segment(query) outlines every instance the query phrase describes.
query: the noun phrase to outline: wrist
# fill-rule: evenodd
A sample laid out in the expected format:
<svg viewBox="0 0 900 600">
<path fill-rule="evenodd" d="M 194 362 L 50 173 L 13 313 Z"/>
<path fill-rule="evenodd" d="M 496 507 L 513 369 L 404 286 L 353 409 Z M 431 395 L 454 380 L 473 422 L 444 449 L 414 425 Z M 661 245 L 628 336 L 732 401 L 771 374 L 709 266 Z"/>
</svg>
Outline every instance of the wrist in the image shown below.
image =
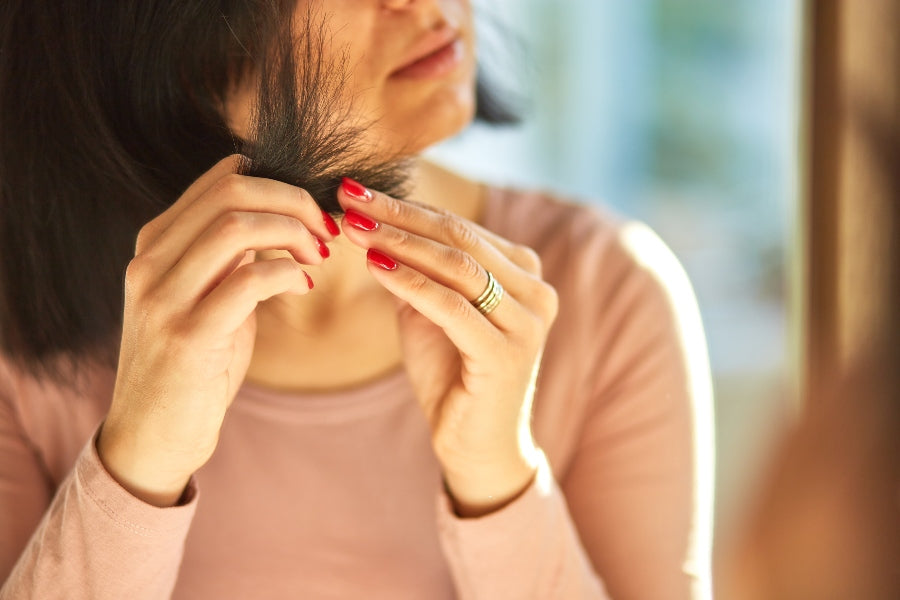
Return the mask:
<svg viewBox="0 0 900 600">
<path fill-rule="evenodd" d="M 163 461 L 139 450 L 134 443 L 127 443 L 122 440 L 135 438 L 119 437 L 114 434 L 105 433 L 105 423 L 101 428 L 95 445 L 100 462 L 109 475 L 126 491 L 143 502 L 158 507 L 169 507 L 177 504 L 190 480 L 193 470 L 171 466 L 167 467 Z"/>
<path fill-rule="evenodd" d="M 497 511 L 514 501 L 526 491 L 533 481 L 537 471 L 536 451 L 532 453 L 519 453 L 512 458 L 500 461 L 493 461 L 461 470 L 444 470 L 444 484 L 457 515 L 464 518 L 475 518 Z"/>
</svg>

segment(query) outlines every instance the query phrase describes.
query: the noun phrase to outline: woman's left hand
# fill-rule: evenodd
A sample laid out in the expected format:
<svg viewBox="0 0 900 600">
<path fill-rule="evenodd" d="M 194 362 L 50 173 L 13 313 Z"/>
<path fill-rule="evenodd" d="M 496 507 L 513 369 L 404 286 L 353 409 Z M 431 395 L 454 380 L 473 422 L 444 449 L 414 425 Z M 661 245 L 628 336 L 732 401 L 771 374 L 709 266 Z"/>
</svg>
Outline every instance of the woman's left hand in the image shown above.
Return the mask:
<svg viewBox="0 0 900 600">
<path fill-rule="evenodd" d="M 546 337 L 557 311 L 557 292 L 541 278 L 541 262 L 533 250 L 510 242 L 456 215 L 414 202 L 397 200 L 346 180 L 339 193 L 339 201 L 346 211 L 342 227 L 350 241 L 368 250 L 368 267 L 377 281 L 400 300 L 399 323 L 406 366 L 417 397 L 430 425 L 434 449 L 443 469 L 445 483 L 461 516 L 479 516 L 502 507 L 526 489 L 535 475 L 536 449 L 530 428 L 531 406 L 538 367 Z M 485 316 L 471 303 L 486 290 L 489 270 L 506 291 L 496 308 Z"/>
</svg>

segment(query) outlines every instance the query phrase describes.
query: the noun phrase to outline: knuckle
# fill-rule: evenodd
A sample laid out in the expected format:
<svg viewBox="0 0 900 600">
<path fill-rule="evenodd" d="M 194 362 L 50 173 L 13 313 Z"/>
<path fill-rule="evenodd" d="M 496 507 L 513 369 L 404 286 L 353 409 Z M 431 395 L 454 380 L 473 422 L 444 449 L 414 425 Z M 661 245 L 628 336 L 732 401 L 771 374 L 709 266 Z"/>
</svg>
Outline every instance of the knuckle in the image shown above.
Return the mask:
<svg viewBox="0 0 900 600">
<path fill-rule="evenodd" d="M 247 187 L 247 178 L 236 173 L 229 173 L 218 180 L 213 187 L 217 196 L 220 195 L 236 198 L 241 196 L 246 193 Z"/>
<path fill-rule="evenodd" d="M 298 187 L 298 192 L 300 199 L 301 203 L 311 205 L 318 210 L 320 209 L 319 205 L 315 200 L 313 196 L 304 188 Z"/>
<path fill-rule="evenodd" d="M 409 290 L 414 294 L 420 294 L 424 292 L 428 285 L 428 280 L 423 274 L 416 273 L 410 277 L 407 283 Z"/>
<path fill-rule="evenodd" d="M 219 217 L 217 220 L 216 230 L 218 235 L 230 240 L 233 240 L 242 236 L 249 227 L 248 221 L 248 217 L 235 212 L 227 212 Z"/>
<path fill-rule="evenodd" d="M 447 310 L 451 317 L 457 317 L 461 318 L 470 315 L 473 309 L 471 303 L 459 294 L 453 293 L 447 290 L 445 301 L 447 306 Z"/>
<path fill-rule="evenodd" d="M 432 217 L 436 216 L 437 218 L 450 217 L 454 217 L 457 215 L 449 210 L 441 207 L 414 201 L 409 201 L 409 203 L 424 211 L 430 212 Z"/>
<path fill-rule="evenodd" d="M 277 217 L 279 224 L 291 229 L 294 233 L 294 235 L 300 236 L 309 234 L 309 230 L 301 220 L 293 216 L 279 215 Z"/>
<path fill-rule="evenodd" d="M 127 265 L 125 271 L 125 282 L 127 286 L 132 286 L 141 284 L 145 278 L 149 267 L 147 258 L 141 254 L 131 259 Z"/>
<path fill-rule="evenodd" d="M 389 232 L 388 236 L 388 244 L 393 248 L 397 249 L 401 254 L 411 249 L 414 244 L 414 239 L 412 234 L 402 229 L 392 228 L 386 228 Z"/>
<path fill-rule="evenodd" d="M 446 237 L 452 245 L 461 250 L 468 251 L 476 247 L 479 239 L 475 231 L 457 217 L 451 216 L 444 216 L 442 220 L 442 228 Z"/>
<path fill-rule="evenodd" d="M 399 224 L 405 222 L 409 210 L 405 203 L 388 197 L 384 195 L 383 209 L 388 220 L 392 223 L 397 223 Z"/>
<path fill-rule="evenodd" d="M 559 298 L 558 293 L 554 287 L 548 283 L 542 280 L 537 280 L 533 286 L 531 293 L 533 300 L 536 314 L 547 327 L 555 320 L 557 315 L 559 306 Z"/>
<path fill-rule="evenodd" d="M 542 272 L 542 262 L 537 252 L 531 248 L 527 246 L 517 244 L 512 247 L 512 260 L 523 269 L 532 274 L 540 276 Z"/>
<path fill-rule="evenodd" d="M 138 254 L 147 248 L 151 240 L 155 238 L 155 227 L 153 221 L 143 226 L 138 232 L 135 243 L 135 254 Z"/>
<path fill-rule="evenodd" d="M 235 273 L 233 285 L 234 292 L 239 296 L 244 296 L 250 293 L 259 286 L 263 276 L 255 266 L 251 264 L 240 269 Z"/>
<path fill-rule="evenodd" d="M 448 248 L 444 251 L 443 262 L 461 279 L 470 279 L 477 280 L 483 278 L 481 267 L 475 259 L 467 253 L 455 248 Z"/>
</svg>

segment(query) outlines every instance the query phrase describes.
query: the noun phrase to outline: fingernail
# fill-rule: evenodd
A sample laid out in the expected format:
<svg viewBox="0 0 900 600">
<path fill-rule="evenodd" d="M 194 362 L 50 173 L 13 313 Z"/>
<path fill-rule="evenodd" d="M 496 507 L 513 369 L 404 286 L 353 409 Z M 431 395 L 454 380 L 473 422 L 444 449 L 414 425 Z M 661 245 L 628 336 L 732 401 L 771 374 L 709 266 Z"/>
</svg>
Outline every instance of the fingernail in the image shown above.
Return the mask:
<svg viewBox="0 0 900 600">
<path fill-rule="evenodd" d="M 373 231 L 380 227 L 378 223 L 372 219 L 351 209 L 345 211 L 344 219 L 354 227 L 366 231 Z"/>
<path fill-rule="evenodd" d="M 354 180 L 347 177 L 343 177 L 341 186 L 344 192 L 348 195 L 360 201 L 367 202 L 371 201 L 373 198 L 372 193 L 364 186 Z"/>
<path fill-rule="evenodd" d="M 336 236 L 340 234 L 340 230 L 333 218 L 328 213 L 323 210 L 322 212 L 323 218 L 326 228 L 331 235 Z"/>
<path fill-rule="evenodd" d="M 314 288 L 314 283 L 312 279 L 309 274 L 304 271 L 304 275 L 305 275 L 308 286 L 310 290 Z"/>
<path fill-rule="evenodd" d="M 395 261 L 386 255 L 374 249 L 370 248 L 367 252 L 367 260 L 385 270 L 391 271 L 396 269 L 398 265 Z"/>
<path fill-rule="evenodd" d="M 318 253 L 324 258 L 328 258 L 330 255 L 330 250 L 320 238 L 315 237 Z"/>
</svg>

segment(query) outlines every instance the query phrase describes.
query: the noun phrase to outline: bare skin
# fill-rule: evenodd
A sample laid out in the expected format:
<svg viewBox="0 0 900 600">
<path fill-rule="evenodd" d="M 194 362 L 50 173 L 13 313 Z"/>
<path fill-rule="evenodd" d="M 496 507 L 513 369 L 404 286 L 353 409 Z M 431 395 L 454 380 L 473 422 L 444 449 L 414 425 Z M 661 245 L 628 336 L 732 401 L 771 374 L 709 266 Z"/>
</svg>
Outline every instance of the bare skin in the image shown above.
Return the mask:
<svg viewBox="0 0 900 600">
<path fill-rule="evenodd" d="M 540 262 L 533 252 L 502 239 L 477 225 L 483 202 L 480 186 L 424 162 L 419 164 L 411 203 L 348 184 L 338 193 L 338 201 L 352 215 L 343 217 L 340 235 L 333 235 L 311 197 L 301 189 L 275 181 L 236 175 L 237 159 L 229 156 L 197 180 L 175 204 L 142 229 L 127 273 L 122 348 L 112 405 L 98 440 L 98 452 L 106 468 L 130 493 L 158 507 L 176 504 L 189 478 L 214 452 L 223 418 L 243 381 L 281 390 L 338 390 L 364 383 L 406 364 L 417 399 L 431 427 L 433 445 L 458 514 L 473 517 L 497 510 L 521 493 L 534 477 L 537 450 L 529 426 L 535 372 L 549 328 L 556 314 L 556 294 L 541 278 Z M 471 118 L 474 72 L 470 8 L 465 0 L 373 2 L 337 2 L 328 4 L 361 58 L 359 77 L 370 109 L 379 111 L 403 145 L 432 143 L 454 133 Z M 421 81 L 392 76 L 445 31 L 456 31 L 468 53 L 449 68 Z M 469 302 L 484 291 L 490 270 L 507 292 L 491 315 L 480 315 Z M 403 41 L 392 55 L 376 43 L 387 30 Z M 246 127 L 247 107 L 233 101 L 229 121 Z M 355 225 L 352 213 L 373 223 L 370 227 Z M 321 242 L 329 247 L 330 257 L 322 257 Z M 381 48 L 370 61 L 366 51 Z"/>
<path fill-rule="evenodd" d="M 344 236 L 339 236 L 329 244 L 331 255 L 323 264 L 306 268 L 315 283 L 314 292 L 302 298 L 282 297 L 262 303 L 257 310 L 258 331 L 255 349 L 247 374 L 247 381 L 263 387 L 285 391 L 320 391 L 356 387 L 401 367 L 402 358 L 394 297 L 372 278 L 365 267 L 365 249 L 355 245 Z M 482 186 L 435 165 L 423 161 L 419 167 L 413 197 L 451 211 L 477 223 L 482 209 Z M 333 361 L 335 355 L 345 356 L 345 361 Z M 346 368 L 347 363 L 355 366 L 352 370 Z"/>
</svg>

